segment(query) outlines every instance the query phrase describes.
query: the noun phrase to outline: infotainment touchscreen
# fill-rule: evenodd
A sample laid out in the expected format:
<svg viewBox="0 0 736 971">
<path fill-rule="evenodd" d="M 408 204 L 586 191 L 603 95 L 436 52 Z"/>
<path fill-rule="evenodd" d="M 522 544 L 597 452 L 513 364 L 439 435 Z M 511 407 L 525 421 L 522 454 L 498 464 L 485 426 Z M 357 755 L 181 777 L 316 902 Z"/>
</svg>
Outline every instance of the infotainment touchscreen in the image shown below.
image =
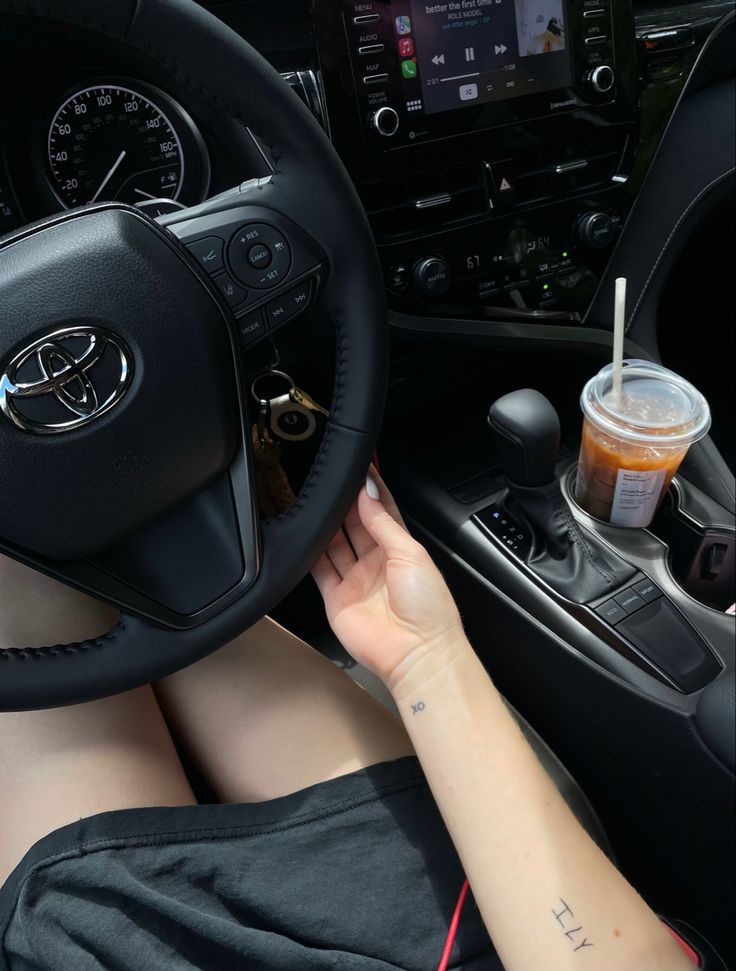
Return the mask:
<svg viewBox="0 0 736 971">
<path fill-rule="evenodd" d="M 347 50 L 352 69 L 353 90 L 348 90 L 338 41 L 329 41 L 321 56 L 332 100 L 347 97 L 360 113 L 367 146 L 379 151 L 486 130 L 531 119 L 610 104 L 616 98 L 613 20 L 614 0 L 341 0 Z M 329 13 L 333 0 L 313 0 L 324 37 L 334 37 Z"/>
<path fill-rule="evenodd" d="M 495 101 L 536 94 L 569 86 L 573 79 L 572 58 L 567 39 L 568 29 L 565 0 L 393 0 L 391 7 L 403 85 L 407 104 L 428 115 Z"/>
</svg>

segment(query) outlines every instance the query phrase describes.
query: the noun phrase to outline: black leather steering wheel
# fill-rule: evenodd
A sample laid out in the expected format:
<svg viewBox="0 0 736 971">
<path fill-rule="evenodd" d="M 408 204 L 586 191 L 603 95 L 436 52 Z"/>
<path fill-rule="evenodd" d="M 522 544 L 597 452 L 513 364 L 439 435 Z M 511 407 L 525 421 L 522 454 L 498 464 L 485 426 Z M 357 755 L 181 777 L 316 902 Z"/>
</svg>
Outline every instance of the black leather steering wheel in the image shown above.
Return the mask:
<svg viewBox="0 0 736 971">
<path fill-rule="evenodd" d="M 121 607 L 121 622 L 107 634 L 87 643 L 0 652 L 0 710 L 20 710 L 76 703 L 127 690 L 178 670 L 220 647 L 269 611 L 305 574 L 341 522 L 364 477 L 380 424 L 387 380 L 387 326 L 380 269 L 368 222 L 347 174 L 325 134 L 280 76 L 241 38 L 191 0 L 0 0 L 0 22 L 8 15 L 46 18 L 94 31 L 137 50 L 161 66 L 203 106 L 213 105 L 256 132 L 268 145 L 276 162 L 273 178 L 248 183 L 168 220 L 166 229 L 129 207 L 112 204 L 86 207 L 31 225 L 0 241 L 0 469 L 0 549 L 23 562 Z M 283 293 L 303 279 L 320 280 L 319 304 L 334 320 L 337 361 L 330 414 L 314 465 L 298 498 L 282 516 L 259 524 L 253 495 L 248 425 L 233 318 L 219 292 L 183 244 L 201 236 L 231 236 L 239 226 L 271 225 L 289 241 L 293 261 L 267 296 Z M 59 390 L 75 399 L 78 416 L 59 421 Z M 52 377 L 76 367 L 76 375 L 61 386 Z M 53 380 L 42 388 L 44 359 Z"/>
</svg>

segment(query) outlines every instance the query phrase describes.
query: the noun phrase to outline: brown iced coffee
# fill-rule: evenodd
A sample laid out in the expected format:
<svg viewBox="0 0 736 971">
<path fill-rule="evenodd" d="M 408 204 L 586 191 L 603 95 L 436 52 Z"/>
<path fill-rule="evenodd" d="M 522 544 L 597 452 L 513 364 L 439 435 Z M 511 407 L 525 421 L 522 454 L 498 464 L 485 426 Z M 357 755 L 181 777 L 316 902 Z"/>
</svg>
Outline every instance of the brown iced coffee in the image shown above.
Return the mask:
<svg viewBox="0 0 736 971">
<path fill-rule="evenodd" d="M 706 434 L 710 425 L 710 413 L 706 400 L 689 382 L 660 365 L 641 360 L 624 361 L 620 394 L 613 388 L 613 365 L 608 365 L 587 383 L 581 396 L 584 419 L 581 447 L 574 494 L 579 505 L 594 517 L 615 525 L 629 527 L 645 527 L 649 525 L 673 477 L 691 445 Z"/>
</svg>

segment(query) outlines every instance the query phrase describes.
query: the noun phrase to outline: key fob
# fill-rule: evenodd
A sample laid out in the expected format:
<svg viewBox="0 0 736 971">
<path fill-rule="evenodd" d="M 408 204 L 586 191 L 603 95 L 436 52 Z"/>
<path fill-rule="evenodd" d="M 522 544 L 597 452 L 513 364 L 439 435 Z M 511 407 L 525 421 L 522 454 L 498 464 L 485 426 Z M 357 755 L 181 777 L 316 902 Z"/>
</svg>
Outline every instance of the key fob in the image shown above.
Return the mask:
<svg viewBox="0 0 736 971">
<path fill-rule="evenodd" d="M 270 400 L 270 428 L 273 435 L 285 441 L 306 441 L 316 432 L 317 424 L 314 414 L 310 411 L 295 404 L 288 393 Z"/>
</svg>

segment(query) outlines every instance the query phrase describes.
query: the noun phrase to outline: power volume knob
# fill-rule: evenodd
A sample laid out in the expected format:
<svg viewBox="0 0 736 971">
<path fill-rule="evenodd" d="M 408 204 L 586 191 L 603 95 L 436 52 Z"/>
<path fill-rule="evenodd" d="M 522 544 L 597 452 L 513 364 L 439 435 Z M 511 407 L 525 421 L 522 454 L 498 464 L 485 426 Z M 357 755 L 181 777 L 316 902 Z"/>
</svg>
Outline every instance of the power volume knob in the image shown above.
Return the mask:
<svg viewBox="0 0 736 971">
<path fill-rule="evenodd" d="M 371 126 L 376 133 L 384 137 L 390 137 L 397 133 L 400 123 L 399 116 L 395 109 L 387 106 L 383 106 L 376 111 L 373 115 L 370 122 Z"/>
<path fill-rule="evenodd" d="M 598 66 L 587 72 L 585 79 L 597 94 L 604 94 L 608 93 L 613 89 L 615 82 L 615 73 L 611 66 L 603 64 Z"/>
<path fill-rule="evenodd" d="M 413 268 L 413 279 L 416 289 L 424 295 L 432 297 L 444 294 L 449 288 L 451 281 L 451 271 L 446 261 L 440 257 L 428 257 L 417 261 Z"/>
</svg>

